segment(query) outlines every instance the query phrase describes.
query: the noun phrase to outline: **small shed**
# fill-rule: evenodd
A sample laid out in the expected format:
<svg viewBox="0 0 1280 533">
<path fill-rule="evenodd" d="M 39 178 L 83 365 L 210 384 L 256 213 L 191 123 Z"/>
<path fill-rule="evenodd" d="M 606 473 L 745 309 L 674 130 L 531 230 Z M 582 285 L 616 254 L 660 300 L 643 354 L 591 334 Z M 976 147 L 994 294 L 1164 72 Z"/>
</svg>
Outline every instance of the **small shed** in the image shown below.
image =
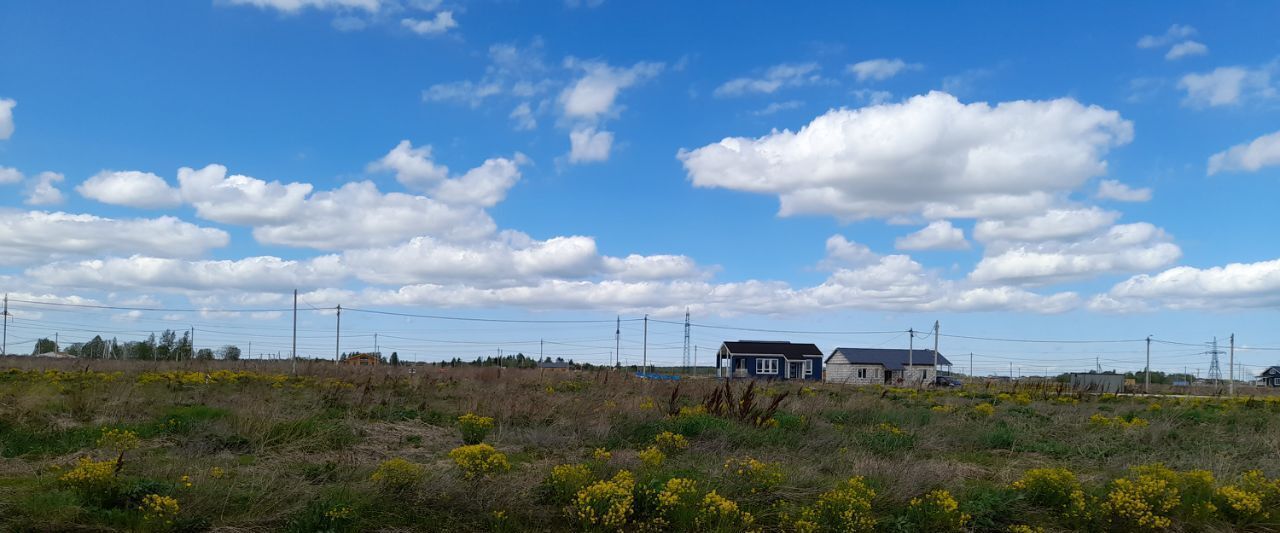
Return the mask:
<svg viewBox="0 0 1280 533">
<path fill-rule="evenodd" d="M 1089 372 L 1087 373 L 1070 373 L 1070 386 L 1075 390 L 1087 392 L 1102 393 L 1119 393 L 1123 391 L 1124 383 L 1125 378 L 1123 374 Z"/>
<path fill-rule="evenodd" d="M 374 366 L 380 364 L 381 361 L 378 355 L 374 353 L 356 353 L 347 356 L 342 361 L 343 364 L 358 366 Z"/>
</svg>

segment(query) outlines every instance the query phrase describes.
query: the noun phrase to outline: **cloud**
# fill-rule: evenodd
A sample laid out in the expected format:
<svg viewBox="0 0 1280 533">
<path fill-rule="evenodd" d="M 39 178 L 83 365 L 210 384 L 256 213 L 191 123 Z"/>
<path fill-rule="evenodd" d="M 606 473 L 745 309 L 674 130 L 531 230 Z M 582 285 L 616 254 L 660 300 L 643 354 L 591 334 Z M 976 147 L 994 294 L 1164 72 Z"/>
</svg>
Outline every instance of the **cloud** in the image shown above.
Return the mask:
<svg viewBox="0 0 1280 533">
<path fill-rule="evenodd" d="M 796 132 L 782 129 L 758 138 L 730 137 L 694 150 L 679 150 L 678 156 L 695 186 L 724 188 L 779 196 L 780 215 L 825 214 L 848 220 L 921 214 L 929 218 L 976 218 L 1028 214 L 1052 204 L 1055 197 L 1107 172 L 1104 157 L 1110 148 L 1131 142 L 1133 125 L 1114 111 L 1081 104 L 1072 99 L 963 104 L 950 94 L 933 92 L 898 103 L 827 111 Z"/>
<path fill-rule="evenodd" d="M 103 170 L 75 188 L 82 196 L 109 204 L 143 208 L 153 208 L 174 207 L 181 204 L 181 195 L 177 189 L 170 187 L 164 179 L 154 174 L 136 171 L 115 171 Z"/>
<path fill-rule="evenodd" d="M 515 124 L 515 130 L 532 130 L 537 128 L 537 122 L 533 113 L 529 102 L 523 102 L 514 108 L 508 116 Z"/>
<path fill-rule="evenodd" d="M 574 279 L 592 276 L 602 271 L 602 263 L 593 238 L 579 236 L 557 237 L 543 241 L 534 240 L 519 232 L 504 232 L 499 239 L 476 243 L 464 244 L 449 243 L 428 237 L 418 237 L 400 245 L 383 248 L 347 251 L 343 258 L 357 278 L 374 283 L 401 285 L 425 282 L 455 282 L 481 286 L 510 286 L 537 282 L 542 279 Z"/>
<path fill-rule="evenodd" d="M 13 116 L 13 108 L 16 107 L 16 101 L 12 99 L 0 98 L 0 140 L 8 140 L 12 135 L 15 128 Z"/>
<path fill-rule="evenodd" d="M 198 170 L 185 168 L 179 170 L 178 179 L 183 198 L 194 206 L 198 217 L 217 222 L 253 227 L 253 235 L 259 243 L 322 249 L 339 249 L 390 244 L 418 235 L 433 235 L 449 239 L 473 239 L 486 237 L 495 230 L 495 223 L 481 208 L 470 205 L 451 205 L 429 197 L 400 193 L 381 193 L 371 181 L 349 182 L 334 190 L 314 191 L 311 184 L 270 182 L 242 175 L 227 176 L 227 169 L 220 165 L 210 165 Z"/>
<path fill-rule="evenodd" d="M 1254 172 L 1268 166 L 1275 166 L 1280 165 L 1280 131 L 1261 136 L 1248 143 L 1233 146 L 1226 150 L 1212 155 L 1208 161 L 1207 170 L 1208 176 L 1223 172 L 1239 171 Z"/>
<path fill-rule="evenodd" d="M 889 79 L 906 70 L 916 70 L 922 68 L 919 64 L 910 64 L 900 59 L 892 59 L 881 58 L 863 61 L 849 65 L 847 68 L 850 73 L 854 74 L 859 82 L 872 81 L 881 81 Z"/>
<path fill-rule="evenodd" d="M 22 181 L 25 177 L 23 173 L 16 168 L 8 167 L 0 167 L 0 185 L 14 184 Z"/>
<path fill-rule="evenodd" d="M 457 27 L 458 23 L 454 20 L 452 11 L 438 11 L 432 19 L 405 18 L 400 21 L 402 26 L 419 35 L 434 36 L 442 34 L 453 28 Z"/>
<path fill-rule="evenodd" d="M 478 107 L 488 97 L 501 94 L 503 88 L 500 84 L 492 82 L 484 82 L 459 81 L 446 83 L 435 84 L 424 90 L 422 96 L 424 101 L 431 102 L 466 102 L 472 107 Z"/>
<path fill-rule="evenodd" d="M 1123 202 L 1144 202 L 1149 201 L 1152 197 L 1152 188 L 1138 188 L 1136 189 L 1116 180 L 1101 180 L 1095 197 L 1101 199 L 1118 201 Z"/>
<path fill-rule="evenodd" d="M 1198 31 L 1189 25 L 1173 24 L 1164 34 L 1158 35 L 1144 35 L 1137 43 L 1137 47 L 1146 49 L 1163 47 L 1172 43 L 1195 35 Z"/>
<path fill-rule="evenodd" d="M 85 214 L 72 214 L 60 212 L 2 210 L 0 214 L 0 264 L 28 264 L 78 256 L 93 256 L 103 254 L 145 254 L 166 257 L 193 257 L 201 255 L 211 249 L 228 245 L 229 235 L 222 230 L 200 227 L 171 217 L 128 219 L 114 219 Z"/>
<path fill-rule="evenodd" d="M 1162 230 L 1147 222 L 1113 226 L 1106 232 L 1087 239 L 1071 241 L 1048 241 L 1037 243 L 1023 243 L 988 247 L 985 256 L 968 276 L 971 280 L 981 283 L 1040 285 L 1086 278 L 1108 273 L 1149 271 L 1169 266 L 1181 256 L 1181 251 Z"/>
<path fill-rule="evenodd" d="M 582 70 L 584 74 L 562 91 L 560 99 L 565 116 L 571 119 L 594 121 L 606 114 L 614 112 L 615 100 L 621 90 L 657 76 L 664 68 L 663 63 L 641 62 L 626 68 L 614 67 L 602 62 L 594 61 L 582 61 L 571 58 L 566 61 L 566 67 Z"/>
<path fill-rule="evenodd" d="M 819 268 L 826 270 L 836 270 L 843 267 L 866 265 L 879 259 L 879 256 L 872 251 L 865 245 L 850 241 L 842 235 L 833 235 L 825 242 L 826 256 L 819 264 Z"/>
<path fill-rule="evenodd" d="M 228 0 L 231 5 L 248 5 L 263 9 L 273 9 L 286 14 L 296 14 L 304 9 L 331 10 L 361 10 L 369 12 L 377 12 L 382 6 L 384 0 Z"/>
<path fill-rule="evenodd" d="M 481 165 L 456 178 L 449 179 L 449 169 L 445 166 L 436 164 L 432 159 L 432 150 L 430 146 L 413 147 L 410 141 L 403 140 L 382 158 L 369 164 L 367 168 L 372 172 L 391 171 L 395 173 L 397 181 L 410 189 L 431 194 L 433 199 L 452 206 L 471 206 L 490 207 L 504 200 L 506 193 L 520 178 L 519 165 L 527 163 L 527 157 L 518 153 L 511 158 L 495 158 L 487 160 Z"/>
<path fill-rule="evenodd" d="M 1072 240 L 1094 234 L 1111 225 L 1119 218 L 1120 214 L 1113 211 L 1107 211 L 1097 207 L 1086 208 L 1055 208 L 1041 214 L 1007 220 L 981 220 L 975 225 L 973 233 L 975 239 L 981 242 L 988 243 L 1003 241 L 1026 242 L 1037 242 L 1053 240 Z"/>
<path fill-rule="evenodd" d="M 64 287 L 74 287 L 96 289 L 130 289 L 196 291 L 236 290 L 251 291 L 282 291 L 287 288 L 315 288 L 334 285 L 345 276 L 345 271 L 336 256 L 324 256 L 304 261 L 294 261 L 271 257 L 252 257 L 236 260 L 215 260 L 197 261 L 141 256 L 124 257 L 51 264 L 28 269 L 27 275 L 43 283 Z"/>
<path fill-rule="evenodd" d="M 739 96 L 752 93 L 771 94 L 784 87 L 795 87 L 814 84 L 823 80 L 817 72 L 821 69 L 817 63 L 785 63 L 769 67 L 760 78 L 744 77 L 737 78 L 724 83 L 714 90 L 714 96 L 721 97 Z"/>
<path fill-rule="evenodd" d="M 63 194 L 56 184 L 65 180 L 63 174 L 45 171 L 34 177 L 28 187 L 25 204 L 38 206 L 51 205 L 62 203 L 64 199 Z"/>
<path fill-rule="evenodd" d="M 1208 54 L 1208 47 L 1202 43 L 1195 41 L 1186 41 L 1172 46 L 1165 56 L 1165 60 L 1176 60 L 1184 57 L 1195 56 L 1202 56 Z"/>
<path fill-rule="evenodd" d="M 962 229 L 953 227 L 949 221 L 941 220 L 932 222 L 920 230 L 895 240 L 895 248 L 902 250 L 961 250 L 969 248 L 969 242 L 965 239 Z"/>
<path fill-rule="evenodd" d="M 789 100 L 791 101 L 779 102 L 774 102 L 762 109 L 754 111 L 751 113 L 756 116 L 768 116 L 782 111 L 800 108 L 803 104 L 803 102 L 798 100 Z"/>
<path fill-rule="evenodd" d="M 1107 294 L 1099 298 L 1100 307 L 1105 305 L 1118 310 L 1141 310 L 1153 305 L 1173 309 L 1198 309 L 1211 310 L 1273 308 L 1280 304 L 1280 259 L 1249 263 L 1235 263 L 1207 268 L 1184 266 L 1174 267 L 1154 275 L 1138 275 L 1116 284 Z"/>
<path fill-rule="evenodd" d="M 1213 107 L 1235 105 L 1254 99 L 1269 99 L 1277 96 L 1277 89 L 1271 84 L 1272 72 L 1276 67 L 1276 63 L 1255 69 L 1240 66 L 1220 67 L 1203 74 L 1192 73 L 1184 75 L 1177 86 L 1187 92 L 1182 104 L 1194 107 Z"/>
<path fill-rule="evenodd" d="M 575 128 L 570 134 L 571 148 L 568 160 L 572 163 L 596 162 L 607 161 L 609 157 L 614 137 L 613 132 L 603 131 L 598 131 L 593 127 Z"/>
</svg>

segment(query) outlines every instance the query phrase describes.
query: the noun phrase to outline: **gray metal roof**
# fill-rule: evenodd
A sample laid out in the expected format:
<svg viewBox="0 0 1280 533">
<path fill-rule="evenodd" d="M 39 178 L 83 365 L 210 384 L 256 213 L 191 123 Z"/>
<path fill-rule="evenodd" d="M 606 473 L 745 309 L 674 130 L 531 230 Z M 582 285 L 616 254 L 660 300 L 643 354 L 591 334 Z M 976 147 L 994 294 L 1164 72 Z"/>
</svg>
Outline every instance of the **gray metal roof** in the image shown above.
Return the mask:
<svg viewBox="0 0 1280 533">
<path fill-rule="evenodd" d="M 788 359 L 803 359 L 807 357 L 820 357 L 824 354 L 816 345 L 809 343 L 793 343 L 786 341 L 757 341 L 748 340 L 744 341 L 727 341 L 722 344 L 730 354 L 737 355 L 747 354 L 752 355 L 781 355 Z"/>
<path fill-rule="evenodd" d="M 917 349 L 913 351 L 905 349 L 861 348 L 853 348 L 841 347 L 835 349 L 827 360 L 827 362 L 836 357 L 842 357 L 851 364 L 879 364 L 890 370 L 901 370 L 910 362 L 916 366 L 932 364 L 934 353 L 933 349 Z M 937 359 L 938 365 L 951 365 L 951 362 L 939 353 Z"/>
</svg>

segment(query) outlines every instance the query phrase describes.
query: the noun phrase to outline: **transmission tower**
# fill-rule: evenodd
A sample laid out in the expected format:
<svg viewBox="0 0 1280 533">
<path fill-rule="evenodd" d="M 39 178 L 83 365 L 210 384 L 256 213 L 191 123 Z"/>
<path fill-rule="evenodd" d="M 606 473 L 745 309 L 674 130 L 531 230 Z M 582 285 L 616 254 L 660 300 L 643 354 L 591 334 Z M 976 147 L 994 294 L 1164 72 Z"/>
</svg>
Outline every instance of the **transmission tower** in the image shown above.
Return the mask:
<svg viewBox="0 0 1280 533">
<path fill-rule="evenodd" d="M 1212 380 L 1216 384 L 1220 381 L 1222 377 L 1219 362 L 1219 357 L 1223 352 L 1218 349 L 1217 341 L 1215 336 L 1212 342 L 1212 349 L 1208 353 L 1211 357 L 1211 363 L 1208 372 L 1208 379 Z"/>
<path fill-rule="evenodd" d="M 686 372 L 690 370 L 691 344 L 691 336 L 690 315 L 689 310 L 687 307 L 684 325 L 683 365 L 685 368 Z"/>
</svg>

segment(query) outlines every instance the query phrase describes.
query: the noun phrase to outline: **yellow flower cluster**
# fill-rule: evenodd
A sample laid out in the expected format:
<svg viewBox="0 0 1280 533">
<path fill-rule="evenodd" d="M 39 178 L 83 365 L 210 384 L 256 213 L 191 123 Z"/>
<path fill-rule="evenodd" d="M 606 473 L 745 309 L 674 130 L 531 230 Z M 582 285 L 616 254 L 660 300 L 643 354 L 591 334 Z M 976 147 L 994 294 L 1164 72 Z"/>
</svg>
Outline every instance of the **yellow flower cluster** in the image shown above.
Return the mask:
<svg viewBox="0 0 1280 533">
<path fill-rule="evenodd" d="M 544 483 L 552 498 L 556 501 L 563 502 L 569 500 L 583 488 L 592 482 L 592 475 L 590 470 L 587 466 L 579 464 L 561 464 L 553 467 L 550 474 Z"/>
<path fill-rule="evenodd" d="M 744 531 L 749 529 L 754 522 L 754 517 L 746 511 L 741 510 L 736 503 L 720 495 L 713 490 L 704 497 L 695 522 L 698 530 L 705 531 Z"/>
<path fill-rule="evenodd" d="M 116 480 L 115 475 L 116 460 L 96 461 L 88 457 L 82 457 L 78 461 L 76 466 L 59 477 L 59 480 L 77 490 L 84 492 L 92 492 L 104 489 L 114 484 Z"/>
<path fill-rule="evenodd" d="M 192 488 L 193 484 L 189 475 L 183 474 L 179 479 L 179 484 L 184 488 Z"/>
<path fill-rule="evenodd" d="M 973 413 L 979 416 L 984 417 L 989 417 L 995 415 L 995 409 L 994 405 L 987 403 L 979 403 L 973 407 Z"/>
<path fill-rule="evenodd" d="M 465 444 L 478 444 L 482 442 L 494 426 L 494 419 L 491 417 L 480 416 L 473 413 L 466 413 L 458 418 L 459 427 Z"/>
<path fill-rule="evenodd" d="M 1228 485 L 1217 489 L 1215 496 L 1222 504 L 1221 509 L 1234 523 L 1243 524 L 1264 520 L 1269 517 L 1269 513 L 1263 508 L 1262 495 L 1245 490 L 1233 485 Z"/>
<path fill-rule="evenodd" d="M 325 518 L 331 521 L 340 521 L 348 519 L 354 516 L 354 510 L 352 507 L 344 505 L 339 505 L 326 510 L 324 514 Z"/>
<path fill-rule="evenodd" d="M 292 381 L 297 386 L 311 386 L 353 388 L 355 384 L 332 378 L 318 378 L 302 376 L 292 378 L 286 374 L 257 372 L 245 370 L 218 370 L 213 372 L 181 371 L 149 371 L 141 373 L 136 380 L 140 384 L 162 383 L 172 386 L 229 384 L 244 383 L 265 383 L 277 389 Z"/>
<path fill-rule="evenodd" d="M 694 480 L 686 478 L 672 478 L 666 482 L 658 495 L 658 500 L 660 509 L 668 511 L 672 509 L 687 506 L 692 502 L 696 502 L 699 494 L 697 484 Z"/>
<path fill-rule="evenodd" d="M 762 490 L 766 490 L 781 484 L 784 476 L 780 465 L 773 463 L 769 463 L 749 457 L 731 458 L 724 463 L 724 470 L 733 477 L 749 486 L 752 493 Z"/>
<path fill-rule="evenodd" d="M 1021 524 L 1014 524 L 1016 525 L 1011 525 L 1006 529 L 1007 533 L 1045 533 L 1045 528 L 1038 526 L 1033 526 Z"/>
<path fill-rule="evenodd" d="M 173 497 L 154 494 L 145 495 L 137 509 L 144 513 L 144 519 L 149 520 L 161 520 L 171 524 L 171 519 L 179 513 L 180 509 L 179 502 Z"/>
<path fill-rule="evenodd" d="M 218 479 L 225 478 L 226 474 L 225 470 L 217 466 L 215 466 L 210 469 L 209 474 L 211 478 Z"/>
<path fill-rule="evenodd" d="M 655 444 L 658 448 L 667 453 L 675 453 L 689 448 L 689 443 L 685 436 L 668 431 L 665 431 L 655 436 Z"/>
<path fill-rule="evenodd" d="M 875 430 L 882 433 L 893 435 L 905 435 L 906 432 L 894 424 L 887 422 L 883 422 L 875 426 Z"/>
<path fill-rule="evenodd" d="M 1072 515 L 1079 515 L 1086 510 L 1086 496 L 1076 475 L 1066 468 L 1042 468 L 1027 470 L 1022 478 L 1012 484 L 1013 488 L 1018 491 L 1031 503 Z"/>
<path fill-rule="evenodd" d="M 602 462 L 609 462 L 612 458 L 612 453 L 604 448 L 596 448 L 593 452 L 592 456 L 594 460 Z"/>
<path fill-rule="evenodd" d="M 840 487 L 821 494 L 813 506 L 804 510 L 802 514 L 801 522 L 812 525 L 817 529 L 829 531 L 855 532 L 871 532 L 876 527 L 877 521 L 872 512 L 872 501 L 876 495 L 875 491 L 866 485 L 861 477 L 853 477 Z"/>
<path fill-rule="evenodd" d="M 510 465 L 506 456 L 488 444 L 463 445 L 450 451 L 449 455 L 461 469 L 467 478 L 472 478 L 510 470 Z"/>
<path fill-rule="evenodd" d="M 645 398 L 639 403 L 639 408 L 643 410 L 651 410 L 656 409 L 656 404 L 652 398 Z"/>
<path fill-rule="evenodd" d="M 1015 394 L 1005 393 L 1003 392 L 996 395 L 996 400 L 1003 403 L 1008 402 L 1015 403 L 1019 405 L 1028 405 L 1032 403 L 1032 399 L 1026 392 L 1019 392 Z"/>
<path fill-rule="evenodd" d="M 666 455 L 657 445 L 652 445 L 640 451 L 637 455 L 638 457 L 645 466 L 654 467 L 660 466 L 666 460 Z"/>
<path fill-rule="evenodd" d="M 386 489 L 397 491 L 407 490 L 419 484 L 425 475 L 425 470 L 423 466 L 401 458 L 393 458 L 381 463 L 372 474 L 370 479 L 380 484 Z"/>
<path fill-rule="evenodd" d="M 103 427 L 101 436 L 97 440 L 97 447 L 121 453 L 137 448 L 140 443 L 139 437 L 133 432 L 129 430 L 107 428 Z"/>
<path fill-rule="evenodd" d="M 1089 421 L 1091 425 L 1102 427 L 1114 427 L 1122 429 L 1146 427 L 1150 423 L 1145 419 L 1134 417 L 1127 420 L 1120 416 L 1112 417 L 1108 417 L 1100 413 L 1095 413 L 1090 417 Z"/>
<path fill-rule="evenodd" d="M 932 412 L 945 413 L 950 413 L 954 411 L 954 407 L 950 405 L 941 404 L 939 405 L 934 405 L 930 408 Z"/>
<path fill-rule="evenodd" d="M 910 500 L 908 507 L 908 517 L 923 531 L 963 531 L 971 519 L 970 515 L 959 510 L 959 504 L 947 490 L 934 490 L 921 497 Z"/>
<path fill-rule="evenodd" d="M 1136 479 L 1122 478 L 1113 481 L 1111 488 L 1102 503 L 1102 511 L 1106 515 L 1109 525 L 1118 531 L 1150 531 L 1166 529 L 1173 524 L 1169 514 L 1180 504 L 1179 491 L 1166 480 L 1148 475 L 1139 475 Z"/>
<path fill-rule="evenodd" d="M 633 506 L 634 498 L 633 491 L 635 484 L 634 479 L 630 472 L 624 470 L 619 472 L 610 480 L 592 483 L 578 492 L 566 511 L 569 516 L 588 529 L 619 529 L 626 525 L 634 510 Z"/>
<path fill-rule="evenodd" d="M 64 383 L 78 384 L 83 383 L 106 383 L 115 381 L 123 376 L 123 372 L 76 371 L 42 370 L 24 370 L 11 368 L 4 371 L 0 376 L 4 378 L 35 383 L 45 383 L 53 385 L 60 385 Z"/>
</svg>

